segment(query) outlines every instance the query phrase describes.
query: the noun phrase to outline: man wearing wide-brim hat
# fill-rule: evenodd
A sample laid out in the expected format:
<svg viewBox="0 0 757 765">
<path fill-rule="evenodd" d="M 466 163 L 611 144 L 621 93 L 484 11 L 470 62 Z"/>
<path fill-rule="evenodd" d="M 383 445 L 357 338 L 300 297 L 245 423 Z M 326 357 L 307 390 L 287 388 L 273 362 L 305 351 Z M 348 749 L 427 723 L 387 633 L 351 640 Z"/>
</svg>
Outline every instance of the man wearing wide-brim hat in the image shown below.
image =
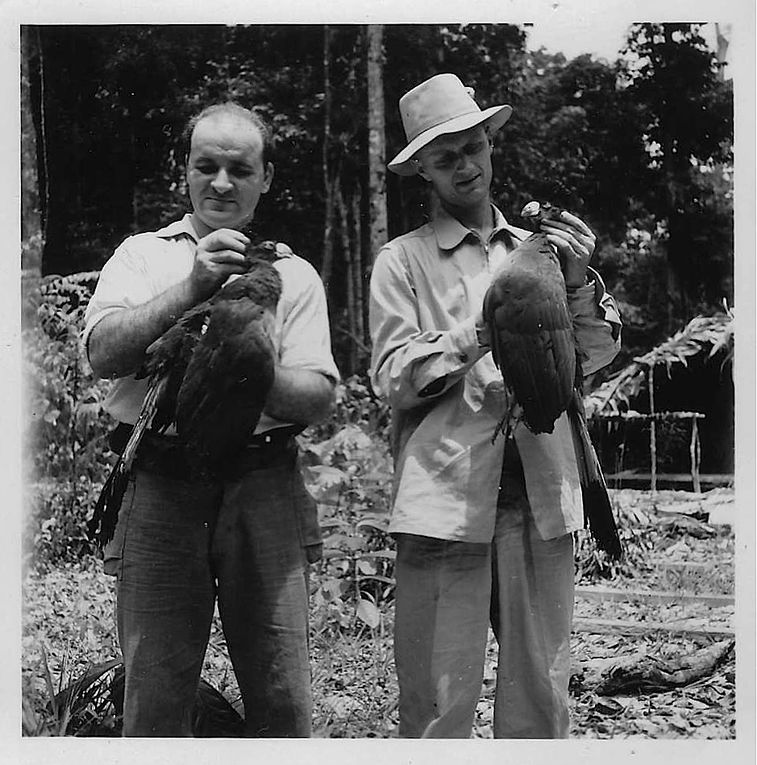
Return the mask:
<svg viewBox="0 0 757 765">
<path fill-rule="evenodd" d="M 431 185 L 439 201 L 431 222 L 386 244 L 377 255 L 371 279 L 372 384 L 391 404 L 395 487 L 390 531 L 397 541 L 395 655 L 400 691 L 400 735 L 404 737 L 469 737 L 481 689 L 490 611 L 499 642 L 494 737 L 557 738 L 568 735 L 569 644 L 574 594 L 573 533 L 584 525 L 575 458 L 568 428 L 558 422 L 552 434 L 533 435 L 527 428 L 515 428 L 515 440 L 491 439 L 506 406 L 502 377 L 493 361 L 481 312 L 483 297 L 497 267 L 530 232 L 511 226 L 490 200 L 492 138 L 513 114 L 508 104 L 481 110 L 464 84 L 453 74 L 438 74 L 404 94 L 399 105 L 408 144 L 387 166 L 398 175 L 418 175 Z M 581 219 L 567 212 L 557 221 L 542 226 L 560 256 L 577 340 L 584 354 L 583 374 L 591 374 L 610 362 L 618 352 L 620 323 L 616 305 L 589 264 L 596 237 Z"/>
</svg>

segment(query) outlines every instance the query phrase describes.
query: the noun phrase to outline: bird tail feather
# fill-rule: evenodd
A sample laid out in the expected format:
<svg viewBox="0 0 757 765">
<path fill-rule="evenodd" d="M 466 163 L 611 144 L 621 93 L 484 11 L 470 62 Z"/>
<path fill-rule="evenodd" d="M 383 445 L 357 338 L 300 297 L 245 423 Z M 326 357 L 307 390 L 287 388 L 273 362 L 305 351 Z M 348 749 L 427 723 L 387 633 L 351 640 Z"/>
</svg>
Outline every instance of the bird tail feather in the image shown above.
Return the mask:
<svg viewBox="0 0 757 765">
<path fill-rule="evenodd" d="M 568 412 L 579 471 L 585 520 L 598 548 L 606 553 L 613 561 L 622 558 L 622 548 L 614 516 L 612 504 L 602 470 L 588 431 L 583 405 L 579 392 L 575 391 Z"/>
<path fill-rule="evenodd" d="M 137 449 L 146 431 L 151 424 L 167 382 L 167 377 L 164 376 L 150 381 L 140 412 L 129 439 L 123 451 L 121 458 L 126 474 L 130 471 Z"/>
<path fill-rule="evenodd" d="M 100 548 L 104 548 L 107 543 L 113 538 L 120 508 L 128 483 L 128 473 L 124 470 L 123 461 L 119 459 L 111 472 L 102 489 L 99 497 L 95 505 L 92 517 L 88 523 L 87 530 L 88 536 L 95 541 Z"/>
<path fill-rule="evenodd" d="M 90 538 L 96 541 L 99 547 L 103 548 L 113 537 L 118 519 L 120 509 L 127 486 L 129 476 L 137 448 L 155 413 L 161 394 L 166 383 L 166 378 L 151 380 L 136 423 L 122 453 L 119 457 L 102 489 L 87 527 L 87 532 Z"/>
</svg>

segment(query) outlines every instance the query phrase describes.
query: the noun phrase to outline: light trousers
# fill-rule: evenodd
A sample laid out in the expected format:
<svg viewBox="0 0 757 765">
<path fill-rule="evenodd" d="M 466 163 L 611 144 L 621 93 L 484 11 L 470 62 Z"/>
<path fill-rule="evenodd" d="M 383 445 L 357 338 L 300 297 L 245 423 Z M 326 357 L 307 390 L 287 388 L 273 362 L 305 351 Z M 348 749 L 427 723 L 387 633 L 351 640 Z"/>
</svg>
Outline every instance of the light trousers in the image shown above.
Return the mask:
<svg viewBox="0 0 757 765">
<path fill-rule="evenodd" d="M 400 737 L 470 738 L 477 703 L 481 697 L 488 628 L 491 617 L 499 645 L 493 733 L 495 738 L 567 738 L 569 726 L 568 685 L 570 674 L 570 639 L 574 594 L 573 540 L 570 534 L 542 541 L 534 525 L 521 482 L 503 478 L 493 544 L 475 544 L 402 534 L 397 534 L 395 656 L 400 692 Z"/>
</svg>

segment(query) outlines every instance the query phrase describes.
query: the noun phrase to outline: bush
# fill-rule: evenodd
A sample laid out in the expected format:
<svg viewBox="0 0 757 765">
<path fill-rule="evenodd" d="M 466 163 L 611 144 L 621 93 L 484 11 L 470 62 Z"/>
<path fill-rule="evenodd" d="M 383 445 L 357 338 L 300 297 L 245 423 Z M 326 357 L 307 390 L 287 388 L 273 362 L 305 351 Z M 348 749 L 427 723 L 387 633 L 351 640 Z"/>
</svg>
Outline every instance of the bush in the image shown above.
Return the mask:
<svg viewBox="0 0 757 765">
<path fill-rule="evenodd" d="M 330 418 L 309 428 L 304 432 L 302 440 L 307 443 L 319 443 L 332 437 L 344 427 L 348 425 L 359 427 L 367 433 L 378 438 L 383 443 L 389 443 L 390 425 L 390 410 L 388 404 L 374 393 L 366 374 L 356 374 L 337 384 L 335 410 Z"/>
<path fill-rule="evenodd" d="M 101 487 L 80 476 L 77 480 L 48 480 L 28 484 L 26 494 L 27 520 L 24 528 L 23 551 L 25 559 L 39 570 L 44 570 L 53 565 L 75 561 L 97 552 L 86 531 L 87 522 Z"/>
<path fill-rule="evenodd" d="M 39 564 L 54 563 L 95 550 L 84 533 L 94 488 L 104 482 L 110 463 L 106 437 L 113 421 L 101 409 L 108 387 L 107 381 L 96 379 L 83 358 L 79 344 L 84 312 L 97 275 L 81 274 L 64 277 L 54 276 L 24 284 L 24 325 L 22 331 L 25 388 L 27 392 L 23 444 L 27 459 L 27 512 L 24 532 L 26 551 Z"/>
<path fill-rule="evenodd" d="M 95 272 L 25 282 L 23 344 L 27 399 L 27 413 L 24 443 L 27 456 L 27 511 L 24 533 L 25 554 L 39 567 L 66 562 L 97 550 L 86 534 L 86 523 L 113 460 L 105 438 L 114 423 L 101 407 L 110 383 L 94 377 L 81 352 L 79 340 L 84 314 L 98 276 Z M 360 581 L 364 591 L 370 575 L 390 574 L 391 561 L 359 557 L 368 553 L 376 555 L 390 543 L 385 533 L 391 481 L 391 467 L 388 454 L 389 408 L 373 394 L 365 377 L 354 376 L 339 384 L 335 414 L 325 422 L 309 429 L 301 436 L 310 488 L 321 502 L 328 557 L 345 554 L 355 582 Z M 340 517 L 352 530 L 348 546 L 336 520 Z M 328 476 L 319 467 L 333 470 Z M 349 588 L 354 596 L 358 588 Z"/>
<path fill-rule="evenodd" d="M 334 415 L 326 422 L 307 430 L 302 436 L 304 476 L 309 489 L 319 504 L 319 518 L 324 538 L 323 559 L 319 565 L 318 585 L 313 598 L 315 609 L 314 626 L 317 632 L 339 632 L 355 624 L 355 619 L 373 629 L 379 625 L 379 605 L 393 597 L 395 552 L 388 531 L 392 482 L 392 463 L 389 451 L 389 407 L 372 392 L 364 376 L 352 376 L 338 386 Z"/>
</svg>

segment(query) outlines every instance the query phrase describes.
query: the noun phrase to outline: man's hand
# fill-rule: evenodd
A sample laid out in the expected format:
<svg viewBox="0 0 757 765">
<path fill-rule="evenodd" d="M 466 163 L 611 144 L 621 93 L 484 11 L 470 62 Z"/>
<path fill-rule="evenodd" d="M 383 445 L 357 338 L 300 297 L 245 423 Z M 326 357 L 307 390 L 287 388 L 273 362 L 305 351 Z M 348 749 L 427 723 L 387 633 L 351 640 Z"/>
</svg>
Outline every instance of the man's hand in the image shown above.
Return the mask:
<svg viewBox="0 0 757 765">
<path fill-rule="evenodd" d="M 245 249 L 250 242 L 248 237 L 236 230 L 223 228 L 214 231 L 199 240 L 192 270 L 188 278 L 190 289 L 195 303 L 210 297 L 232 274 L 242 274 L 247 270 L 244 255 Z"/>
<path fill-rule="evenodd" d="M 596 243 L 596 237 L 583 221 L 567 211 L 563 211 L 558 220 L 553 220 L 546 216 L 541 222 L 541 229 L 546 235 L 548 240 L 557 250 L 567 288 L 575 288 L 585 285 L 586 271 L 594 251 Z"/>
</svg>

